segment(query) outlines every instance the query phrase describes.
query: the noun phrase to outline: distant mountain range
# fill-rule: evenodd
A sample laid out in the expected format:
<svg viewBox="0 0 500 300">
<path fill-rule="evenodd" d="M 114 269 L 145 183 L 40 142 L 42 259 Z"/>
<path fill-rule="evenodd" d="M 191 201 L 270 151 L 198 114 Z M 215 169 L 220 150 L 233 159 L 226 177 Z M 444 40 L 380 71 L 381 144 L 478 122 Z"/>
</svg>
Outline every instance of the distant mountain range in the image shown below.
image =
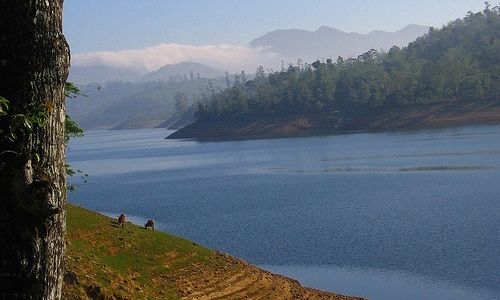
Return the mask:
<svg viewBox="0 0 500 300">
<path fill-rule="evenodd" d="M 113 67 L 102 65 L 94 65 L 90 66 L 71 66 L 69 74 L 68 81 L 74 83 L 79 84 L 98 83 L 103 84 L 107 81 L 117 81 L 115 80 L 124 81 L 135 82 L 144 75 L 147 71 L 141 71 L 136 69 L 124 67 Z"/>
<path fill-rule="evenodd" d="M 170 64 L 163 66 L 156 71 L 148 72 L 126 67 L 121 68 L 117 67 L 110 67 L 102 65 L 84 67 L 80 66 L 71 67 L 68 81 L 80 84 L 97 83 L 103 84 L 108 81 L 142 82 L 151 81 L 168 81 L 172 79 L 179 81 L 186 79 L 201 78 L 214 78 L 224 76 L 224 71 L 215 69 L 199 63 L 191 62 L 182 62 L 178 64 Z"/>
<path fill-rule="evenodd" d="M 210 78 L 223 77 L 225 73 L 224 71 L 218 70 L 199 63 L 191 62 L 182 62 L 178 64 L 172 64 L 166 65 L 155 71 L 148 73 L 142 77 L 141 81 L 167 81 L 170 79 L 181 79 L 179 80 L 187 79 L 191 80 L 197 78 Z"/>
<path fill-rule="evenodd" d="M 376 30 L 366 34 L 344 32 L 337 29 L 324 26 L 315 31 L 310 31 L 298 29 L 278 30 L 273 31 L 251 41 L 249 46 L 254 48 L 261 47 L 268 51 L 275 53 L 277 62 L 294 63 L 300 58 L 303 62 L 311 63 L 316 60 L 331 58 L 335 60 L 339 55 L 345 58 L 355 57 L 373 48 L 377 50 L 383 49 L 388 50 L 395 45 L 402 47 L 429 31 L 429 26 L 409 25 L 397 32 L 388 32 Z M 138 68 L 116 67 L 110 67 L 102 65 L 86 66 L 75 66 L 70 68 L 69 81 L 80 84 L 95 83 L 103 83 L 116 80 L 133 82 L 146 81 L 168 81 L 171 77 L 183 79 L 185 75 L 189 80 L 191 76 L 198 77 L 212 78 L 224 76 L 224 70 L 219 70 L 194 62 L 182 62 L 178 64 L 166 65 L 155 71 L 149 73 Z M 246 70 L 250 75 L 258 66 L 257 64 L 253 70 Z"/>
<path fill-rule="evenodd" d="M 373 31 L 368 34 L 352 33 L 345 32 L 332 28 L 324 26 L 315 31 L 310 31 L 298 29 L 280 30 L 273 31 L 250 42 L 250 45 L 254 47 L 264 47 L 267 51 L 271 51 L 294 62 L 299 58 L 306 62 L 312 62 L 318 59 L 325 59 L 329 58 L 336 60 L 339 55 L 345 58 L 355 57 L 371 49 L 379 50 L 382 49 L 388 50 L 395 45 L 401 47 L 406 46 L 418 37 L 423 35 L 428 32 L 429 27 L 420 25 L 409 25 L 404 28 L 395 32 L 389 32 L 377 30 Z"/>
</svg>

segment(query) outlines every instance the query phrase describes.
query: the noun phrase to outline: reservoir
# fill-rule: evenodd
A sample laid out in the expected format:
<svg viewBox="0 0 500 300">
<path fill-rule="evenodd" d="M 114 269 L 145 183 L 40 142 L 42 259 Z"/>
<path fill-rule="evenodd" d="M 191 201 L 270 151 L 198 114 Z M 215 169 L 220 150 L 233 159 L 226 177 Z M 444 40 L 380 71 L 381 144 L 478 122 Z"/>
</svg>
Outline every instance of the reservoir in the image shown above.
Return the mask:
<svg viewBox="0 0 500 300">
<path fill-rule="evenodd" d="M 126 212 L 128 220 L 141 225 L 148 219 L 155 219 L 158 229 L 243 259 L 262 268 L 299 280 L 303 285 L 328 291 L 377 299 L 500 299 L 500 126 L 472 126 L 456 128 L 403 132 L 359 133 L 301 138 L 215 142 L 200 142 L 192 140 L 164 140 L 171 131 L 156 129 L 113 131 L 87 131 L 84 137 L 72 140 L 67 154 L 69 165 L 91 175 L 85 185 L 78 176 L 69 180 L 77 186 L 77 192 L 67 195 L 70 202 L 113 217 Z"/>
</svg>

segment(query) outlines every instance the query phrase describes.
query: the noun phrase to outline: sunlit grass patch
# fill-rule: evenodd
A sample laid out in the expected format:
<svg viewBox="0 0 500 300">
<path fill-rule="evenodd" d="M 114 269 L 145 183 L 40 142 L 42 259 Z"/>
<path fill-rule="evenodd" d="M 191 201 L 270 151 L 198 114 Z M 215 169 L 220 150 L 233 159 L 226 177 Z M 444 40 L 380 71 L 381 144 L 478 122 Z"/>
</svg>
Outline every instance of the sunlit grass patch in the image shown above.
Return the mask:
<svg viewBox="0 0 500 300">
<path fill-rule="evenodd" d="M 67 255 L 67 270 L 76 273 L 80 281 L 80 285 L 65 285 L 65 292 L 75 295 L 80 295 L 91 291 L 99 290 L 102 295 L 109 295 L 126 296 L 133 299 L 157 299 L 159 294 L 164 299 L 179 299 L 178 290 L 168 279 L 170 275 L 184 268 L 190 268 L 200 264 L 211 264 L 213 252 L 207 248 L 197 245 L 190 241 L 158 231 L 151 231 L 130 223 L 126 223 L 124 228 L 119 227 L 116 220 L 76 206 L 68 204 L 67 237 L 68 242 Z"/>
</svg>

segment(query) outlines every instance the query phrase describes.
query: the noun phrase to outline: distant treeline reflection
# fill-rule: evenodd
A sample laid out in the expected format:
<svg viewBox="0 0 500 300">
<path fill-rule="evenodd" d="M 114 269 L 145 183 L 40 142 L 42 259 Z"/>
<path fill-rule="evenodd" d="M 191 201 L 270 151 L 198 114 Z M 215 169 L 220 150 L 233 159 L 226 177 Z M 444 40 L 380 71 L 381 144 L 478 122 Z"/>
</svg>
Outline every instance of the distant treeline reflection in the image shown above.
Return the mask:
<svg viewBox="0 0 500 300">
<path fill-rule="evenodd" d="M 317 170 L 286 170 L 282 168 L 267 168 L 263 170 L 270 173 L 334 173 L 364 172 L 413 172 L 436 171 L 472 171 L 489 170 L 498 169 L 494 167 L 480 166 L 420 166 L 418 167 L 389 168 L 332 168 Z"/>
</svg>

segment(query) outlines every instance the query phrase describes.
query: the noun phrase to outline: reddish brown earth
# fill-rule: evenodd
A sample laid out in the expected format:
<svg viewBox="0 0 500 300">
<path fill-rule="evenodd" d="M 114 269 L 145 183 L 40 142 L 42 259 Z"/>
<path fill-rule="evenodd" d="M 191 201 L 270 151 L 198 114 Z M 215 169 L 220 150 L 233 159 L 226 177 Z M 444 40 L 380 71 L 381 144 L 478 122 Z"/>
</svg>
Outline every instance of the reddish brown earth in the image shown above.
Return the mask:
<svg viewBox="0 0 500 300">
<path fill-rule="evenodd" d="M 187 240 L 159 231 L 146 230 L 142 227 L 127 222 L 124 227 L 120 226 L 116 218 L 109 218 L 94 212 L 68 204 L 66 270 L 63 288 L 63 300 L 122 300 L 155 299 L 211 300 L 222 299 L 234 300 L 245 299 L 279 300 L 298 299 L 362 300 L 363 298 L 346 296 L 304 287 L 296 280 L 269 272 L 247 263 L 240 259 L 204 247 Z"/>
<path fill-rule="evenodd" d="M 407 130 L 487 124 L 500 124 L 500 100 L 468 103 L 463 102 L 440 104 L 414 105 L 382 110 L 382 109 L 369 111 L 353 116 L 340 115 L 336 113 L 272 117 L 233 119 L 233 120 L 196 122 L 179 130 L 168 137 L 169 139 L 186 138 L 194 138 L 202 140 L 247 139 L 293 137 L 344 133 L 354 131 L 374 131 Z"/>
<path fill-rule="evenodd" d="M 375 111 L 367 113 L 355 119 L 342 129 L 347 130 L 396 130 L 417 129 L 447 127 L 488 124 L 500 124 L 500 101 L 486 101 L 488 102 L 462 103 L 452 103 L 432 105 L 423 105 L 407 106 L 384 111 Z"/>
<path fill-rule="evenodd" d="M 271 300 L 300 299 L 310 299 L 361 300 L 366 298 L 353 297 L 330 293 L 314 289 L 304 287 L 296 280 L 262 270 L 241 260 L 222 253 L 216 253 L 216 260 L 224 261 L 224 267 L 218 268 L 205 268 L 201 265 L 185 275 L 170 277 L 183 295 L 182 299 L 212 300 L 221 299 L 267 299 Z"/>
</svg>

